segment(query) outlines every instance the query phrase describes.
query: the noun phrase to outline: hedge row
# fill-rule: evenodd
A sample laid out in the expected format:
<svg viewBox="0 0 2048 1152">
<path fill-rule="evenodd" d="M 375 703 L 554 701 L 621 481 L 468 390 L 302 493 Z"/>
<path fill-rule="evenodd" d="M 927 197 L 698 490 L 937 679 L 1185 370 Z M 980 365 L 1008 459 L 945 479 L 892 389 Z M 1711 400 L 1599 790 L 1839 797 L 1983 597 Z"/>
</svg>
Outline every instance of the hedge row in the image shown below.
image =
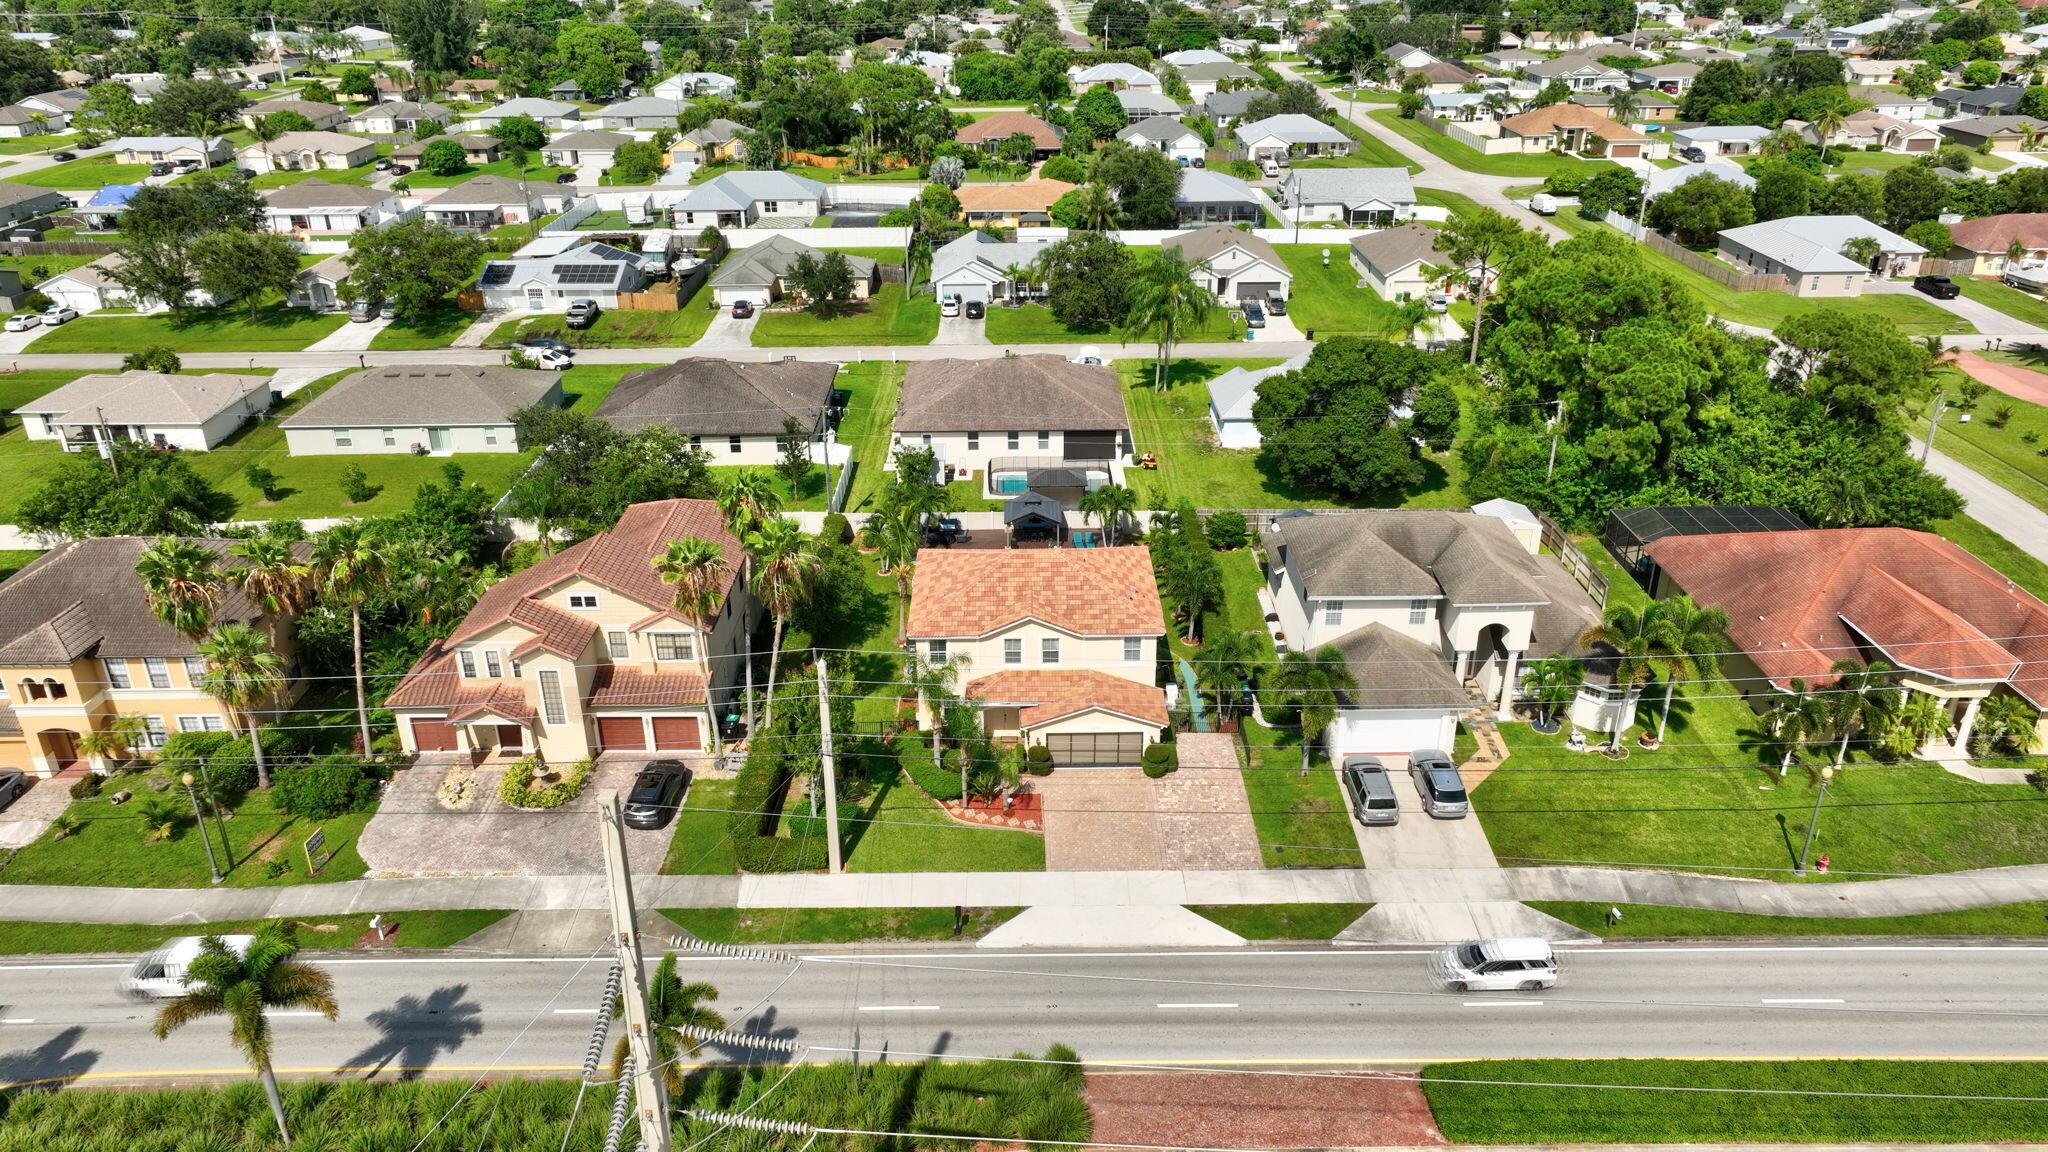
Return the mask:
<svg viewBox="0 0 2048 1152">
<path fill-rule="evenodd" d="M 892 747 L 899 765 L 919 787 L 934 799 L 940 801 L 958 800 L 962 794 L 958 772 L 946 770 L 933 761 L 928 734 L 912 730 L 897 734 L 892 741 Z"/>
<path fill-rule="evenodd" d="M 559 808 L 577 797 L 583 789 L 593 768 L 593 761 L 588 758 L 582 759 L 561 774 L 554 783 L 536 787 L 533 783 L 533 771 L 540 763 L 537 757 L 528 756 L 507 769 L 501 780 L 500 797 L 503 802 L 517 808 L 543 810 Z"/>
</svg>

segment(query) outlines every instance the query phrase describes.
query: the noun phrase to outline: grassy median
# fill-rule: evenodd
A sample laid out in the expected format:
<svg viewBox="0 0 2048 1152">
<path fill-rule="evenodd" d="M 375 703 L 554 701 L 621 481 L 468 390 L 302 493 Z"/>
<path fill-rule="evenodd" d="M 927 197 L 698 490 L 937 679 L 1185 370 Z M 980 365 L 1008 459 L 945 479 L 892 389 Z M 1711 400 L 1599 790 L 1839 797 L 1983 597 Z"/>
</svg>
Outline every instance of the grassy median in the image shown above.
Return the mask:
<svg viewBox="0 0 2048 1152">
<path fill-rule="evenodd" d="M 248 934 L 276 921 L 262 919 L 192 924 L 103 924 L 0 921 L 0 955 L 131 953 L 145 951 L 179 936 Z M 502 910 L 454 910 L 382 913 L 384 925 L 398 925 L 393 947 L 436 948 L 452 946 L 510 914 Z M 370 913 L 285 919 L 297 928 L 301 945 L 310 950 L 349 949 L 369 928 Z"/>
</svg>

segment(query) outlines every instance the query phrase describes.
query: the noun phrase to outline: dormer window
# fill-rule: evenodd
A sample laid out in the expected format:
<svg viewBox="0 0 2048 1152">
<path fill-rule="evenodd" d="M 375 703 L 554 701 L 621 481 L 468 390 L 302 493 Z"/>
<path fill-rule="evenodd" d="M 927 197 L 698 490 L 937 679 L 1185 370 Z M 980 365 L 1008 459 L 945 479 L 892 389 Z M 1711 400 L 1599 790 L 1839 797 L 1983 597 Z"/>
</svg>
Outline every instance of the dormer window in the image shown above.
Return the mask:
<svg viewBox="0 0 2048 1152">
<path fill-rule="evenodd" d="M 599 606 L 599 596 L 593 592 L 568 594 L 568 607 L 573 610 L 596 610 Z"/>
<path fill-rule="evenodd" d="M 486 650 L 484 656 L 486 675 L 492 678 L 501 678 L 503 670 L 500 653 L 496 650 Z"/>
</svg>

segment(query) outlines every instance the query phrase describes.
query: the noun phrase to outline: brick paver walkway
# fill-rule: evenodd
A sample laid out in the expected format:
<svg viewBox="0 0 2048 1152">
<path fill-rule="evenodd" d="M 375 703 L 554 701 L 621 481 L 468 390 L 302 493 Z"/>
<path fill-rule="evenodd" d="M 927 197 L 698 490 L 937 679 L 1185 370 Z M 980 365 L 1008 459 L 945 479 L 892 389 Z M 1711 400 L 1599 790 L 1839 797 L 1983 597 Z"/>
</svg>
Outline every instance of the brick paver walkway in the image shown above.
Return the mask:
<svg viewBox="0 0 2048 1152">
<path fill-rule="evenodd" d="M 1216 733 L 1184 733 L 1178 737 L 1179 770 L 1158 781 L 1161 867 L 1171 869 L 1249 869 L 1263 866 L 1234 737 Z"/>
<path fill-rule="evenodd" d="M 2037 404 L 2048 404 L 2048 375 L 2035 371 L 1986 359 L 1973 352 L 1957 349 L 1956 364 L 1963 371 L 1978 381 L 2009 396 Z"/>
<path fill-rule="evenodd" d="M 1139 769 L 1069 769 L 1033 781 L 1033 787 L 1044 796 L 1048 871 L 1200 870 L 1255 869 L 1261 866 L 1257 840 L 1232 737 L 1218 734 L 1183 734 L 1179 737 L 1181 769 L 1158 781 L 1148 780 Z"/>
</svg>

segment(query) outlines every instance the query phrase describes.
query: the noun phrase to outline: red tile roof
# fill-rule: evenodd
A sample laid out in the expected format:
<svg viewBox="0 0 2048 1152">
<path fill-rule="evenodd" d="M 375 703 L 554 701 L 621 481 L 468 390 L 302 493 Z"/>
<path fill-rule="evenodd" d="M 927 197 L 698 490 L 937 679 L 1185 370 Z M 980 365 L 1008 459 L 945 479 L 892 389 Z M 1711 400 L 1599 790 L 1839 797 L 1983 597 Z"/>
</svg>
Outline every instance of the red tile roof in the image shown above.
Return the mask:
<svg viewBox="0 0 2048 1152">
<path fill-rule="evenodd" d="M 982 637 L 1028 618 L 1076 635 L 1158 635 L 1164 632 L 1163 612 L 1152 571 L 1149 549 L 1141 545 L 1117 548 L 1008 550 L 922 550 L 917 558 L 906 630 L 909 637 Z"/>
<path fill-rule="evenodd" d="M 2005 682 L 2038 706 L 2048 703 L 2048 607 L 1956 545 L 1935 535 L 1893 527 L 1669 537 L 1648 546 L 1658 566 L 1700 603 L 1724 608 L 1731 618 L 1730 637 L 1773 682 L 1785 687 L 1793 677 L 1817 684 L 1831 683 L 1830 665 L 1874 646 L 1887 662 L 1960 682 Z"/>
<path fill-rule="evenodd" d="M 472 716 L 481 712 L 492 712 L 522 721 L 532 718 L 532 711 L 519 684 L 509 681 L 462 677 L 450 652 L 437 647 L 430 650 L 410 671 L 402 682 L 386 697 L 385 706 L 391 708 L 439 708 L 448 710 L 451 716 Z"/>
<path fill-rule="evenodd" d="M 699 669 L 677 669 L 649 672 L 616 666 L 608 666 L 596 670 L 587 704 L 592 709 L 612 707 L 649 707 L 704 703 L 707 699 L 705 674 Z"/>
<path fill-rule="evenodd" d="M 2048 248 L 2048 213 L 2008 213 L 1962 221 L 1949 227 L 1954 244 L 1973 251 L 2004 255 L 2009 249 L 2014 239 L 2018 239 L 2028 249 Z"/>
<path fill-rule="evenodd" d="M 1019 705 L 1022 726 L 1029 729 L 1097 707 L 1141 722 L 1166 726 L 1168 716 L 1163 690 L 1093 670 L 1006 670 L 972 680 L 965 686 L 968 698 L 992 704 Z"/>
<path fill-rule="evenodd" d="M 1059 136 L 1047 122 L 1028 113 L 1011 111 L 996 113 L 959 129 L 955 136 L 958 142 L 970 144 L 1004 140 L 1021 132 L 1032 137 L 1035 147 L 1042 149 L 1056 149 L 1060 147 Z"/>
</svg>

